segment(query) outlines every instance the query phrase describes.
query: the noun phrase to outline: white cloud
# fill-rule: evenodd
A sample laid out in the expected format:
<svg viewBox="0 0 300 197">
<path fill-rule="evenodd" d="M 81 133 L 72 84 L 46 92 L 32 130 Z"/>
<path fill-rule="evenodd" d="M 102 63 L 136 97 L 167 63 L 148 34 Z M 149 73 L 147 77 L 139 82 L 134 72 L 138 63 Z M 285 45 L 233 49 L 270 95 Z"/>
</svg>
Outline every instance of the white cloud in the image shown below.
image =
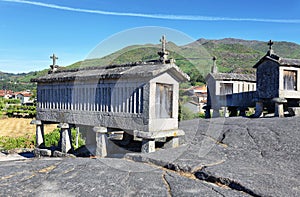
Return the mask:
<svg viewBox="0 0 300 197">
<path fill-rule="evenodd" d="M 201 16 L 197 15 L 175 15 L 153 14 L 135 13 L 117 12 L 113 12 L 98 10 L 76 8 L 45 3 L 33 1 L 23 0 L 0 0 L 1 1 L 19 3 L 34 5 L 44 7 L 69 11 L 78 12 L 97 14 L 104 15 L 124 16 L 135 17 L 152 18 L 157 19 L 178 20 L 199 21 L 234 21 L 239 22 L 243 21 L 256 22 L 282 23 L 300 23 L 300 19 L 278 19 L 256 18 L 242 18 L 220 17 Z"/>
</svg>

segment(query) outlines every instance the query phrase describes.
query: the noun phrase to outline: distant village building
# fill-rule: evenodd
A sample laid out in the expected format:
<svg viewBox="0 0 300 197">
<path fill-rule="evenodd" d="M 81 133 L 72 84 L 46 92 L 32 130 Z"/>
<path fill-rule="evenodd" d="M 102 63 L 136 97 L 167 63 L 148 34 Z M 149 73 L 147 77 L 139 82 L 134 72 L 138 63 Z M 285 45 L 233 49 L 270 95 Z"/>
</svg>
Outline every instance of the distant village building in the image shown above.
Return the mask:
<svg viewBox="0 0 300 197">
<path fill-rule="evenodd" d="M 67 152 L 71 149 L 70 142 L 70 128 L 75 126 L 80 128 L 89 127 L 94 129 L 89 131 L 87 135 L 88 143 L 95 143 L 95 154 L 101 156 L 106 156 L 107 152 L 107 145 L 108 141 L 107 136 L 110 130 L 121 130 L 137 138 L 142 138 L 142 152 L 153 152 L 155 149 L 155 141 L 158 139 L 163 139 L 167 137 L 172 137 L 172 142 L 174 147 L 178 146 L 178 136 L 184 135 L 183 131 L 178 129 L 178 114 L 179 82 L 189 81 L 189 77 L 178 68 L 172 60 L 167 59 L 168 52 L 165 49 L 165 37 L 161 39 L 162 45 L 162 49 L 159 53 L 160 57 L 160 61 L 140 62 L 121 65 L 116 65 L 70 70 L 53 70 L 47 75 L 33 80 L 37 85 L 37 112 L 36 121 L 32 121 L 37 125 L 37 146 L 43 145 L 43 125 L 49 123 L 58 123 L 61 129 L 62 143 L 62 151 Z M 55 61 L 51 67 L 56 68 Z"/>
<path fill-rule="evenodd" d="M 7 99 L 19 99 L 21 104 L 26 105 L 33 105 L 34 101 L 33 97 L 32 99 L 32 94 L 29 90 L 20 92 L 15 92 L 11 90 L 0 90 L 0 97 Z"/>
<path fill-rule="evenodd" d="M 195 113 L 204 113 L 204 109 L 202 109 L 206 106 L 207 100 L 207 89 L 206 85 L 201 85 L 203 86 L 199 86 L 191 87 L 182 94 L 187 96 L 192 99 L 182 105 L 184 106 L 192 112 Z"/>
<path fill-rule="evenodd" d="M 26 105 L 33 105 L 34 101 L 34 99 L 32 97 L 32 93 L 29 91 L 24 91 L 22 92 L 18 92 L 14 93 L 14 96 L 15 98 L 20 100 L 21 102 L 21 104 Z"/>
<path fill-rule="evenodd" d="M 9 99 L 13 97 L 14 96 L 14 92 L 11 90 L 0 90 L 0 97 L 7 99 Z"/>
<path fill-rule="evenodd" d="M 193 87 L 193 90 L 194 94 L 197 98 L 197 102 L 200 103 L 206 103 L 207 101 L 207 86 L 205 85 L 201 85 L 203 86 L 199 86 Z"/>
<path fill-rule="evenodd" d="M 253 67 L 256 68 L 257 82 L 257 95 L 256 112 L 255 116 L 258 117 L 262 114 L 264 107 L 267 107 L 269 111 L 275 110 L 275 116 L 284 117 L 284 111 L 290 110 L 291 115 L 299 115 L 300 88 L 300 59 L 292 59 L 280 57 L 274 53 L 272 48 L 273 42 L 270 40 L 268 44 L 269 45 L 269 49 L 266 55 L 259 60 Z"/>
<path fill-rule="evenodd" d="M 248 107 L 255 106 L 253 99 L 255 98 L 256 84 L 256 79 L 255 75 L 251 74 L 224 73 L 219 73 L 216 64 L 216 59 L 214 56 L 212 71 L 206 77 L 206 82 L 208 91 L 208 97 L 206 109 L 206 116 L 208 119 L 211 115 L 211 108 L 213 111 L 213 116 L 216 117 L 220 116 L 219 109 L 224 108 L 226 114 L 228 112 L 230 116 L 236 116 L 239 110 L 239 115 L 245 115 L 245 111 Z"/>
</svg>

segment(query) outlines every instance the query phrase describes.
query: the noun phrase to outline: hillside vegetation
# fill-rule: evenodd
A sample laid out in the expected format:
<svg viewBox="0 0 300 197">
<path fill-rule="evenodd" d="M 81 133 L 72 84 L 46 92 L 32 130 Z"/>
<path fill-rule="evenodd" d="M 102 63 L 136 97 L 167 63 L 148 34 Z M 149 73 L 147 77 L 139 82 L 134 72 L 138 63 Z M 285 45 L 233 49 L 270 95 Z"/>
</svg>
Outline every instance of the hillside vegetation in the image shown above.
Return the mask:
<svg viewBox="0 0 300 197">
<path fill-rule="evenodd" d="M 178 46 L 171 42 L 167 42 L 167 49 L 170 53 L 169 58 L 172 58 L 176 60 L 176 64 L 184 71 L 190 75 L 192 79 L 192 83 L 199 81 L 203 81 L 205 76 L 210 70 L 212 63 L 211 56 L 217 56 L 217 64 L 220 72 L 228 72 L 251 73 L 256 72 L 252 67 L 261 57 L 265 55 L 268 49 L 267 42 L 249 40 L 245 40 L 229 38 L 219 40 L 211 40 L 201 39 L 183 46 Z M 64 69 L 85 67 L 94 66 L 102 66 L 114 64 L 122 64 L 130 62 L 145 61 L 156 59 L 158 59 L 157 53 L 160 49 L 160 45 L 154 45 L 149 44 L 145 45 L 139 45 L 129 46 L 104 57 L 96 59 L 89 59 L 75 63 L 64 68 Z M 278 55 L 283 57 L 300 59 L 300 45 L 289 42 L 274 42 L 273 49 Z M 42 70 L 44 71 L 32 72 L 26 74 L 14 75 L 7 74 L 1 79 L 4 81 L 17 81 L 18 83 L 25 84 L 29 83 L 31 78 L 38 77 L 47 74 L 47 70 Z M 11 87 L 6 85 L 8 90 Z"/>
</svg>

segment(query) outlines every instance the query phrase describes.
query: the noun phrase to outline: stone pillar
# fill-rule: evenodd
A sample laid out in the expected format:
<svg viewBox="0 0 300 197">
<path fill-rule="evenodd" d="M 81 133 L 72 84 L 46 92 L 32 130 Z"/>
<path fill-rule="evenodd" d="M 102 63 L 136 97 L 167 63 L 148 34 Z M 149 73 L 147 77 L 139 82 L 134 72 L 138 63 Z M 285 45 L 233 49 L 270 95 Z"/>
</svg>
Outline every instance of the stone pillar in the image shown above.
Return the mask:
<svg viewBox="0 0 300 197">
<path fill-rule="evenodd" d="M 60 143 L 61 152 L 66 153 L 67 153 L 71 150 L 73 150 L 71 139 L 71 134 L 70 125 L 66 123 L 61 123 L 57 126 L 62 130 L 60 130 L 60 134 L 61 144 Z"/>
<path fill-rule="evenodd" d="M 256 101 L 255 115 L 254 113 L 253 117 L 257 118 L 262 116 L 263 112 L 263 102 L 261 101 Z"/>
<path fill-rule="evenodd" d="M 174 137 L 171 139 L 172 143 L 172 148 L 174 148 L 179 147 L 180 143 L 179 145 L 180 141 L 179 143 L 179 137 L 175 136 L 177 137 Z"/>
<path fill-rule="evenodd" d="M 105 157 L 107 156 L 108 148 L 108 141 L 107 132 L 108 132 L 106 127 L 94 127 L 93 129 L 96 134 L 96 151 L 95 156 L 101 157 Z"/>
<path fill-rule="evenodd" d="M 148 153 L 155 152 L 155 140 L 153 139 L 143 139 L 142 141 L 142 145 L 141 152 L 144 153 Z"/>
<path fill-rule="evenodd" d="M 284 117 L 284 114 L 283 103 L 275 103 L 275 117 L 281 117 L 279 118 Z"/>
<path fill-rule="evenodd" d="M 210 106 L 206 106 L 205 111 L 205 118 L 208 118 L 206 119 L 211 118 L 211 111 L 210 113 L 211 107 Z"/>
<path fill-rule="evenodd" d="M 229 112 L 227 107 L 222 108 L 225 110 L 223 110 L 224 112 L 224 117 L 229 117 Z"/>
<path fill-rule="evenodd" d="M 275 117 L 284 117 L 284 103 L 287 103 L 287 100 L 283 98 L 275 98 L 271 100 L 274 102 L 275 102 Z"/>
<path fill-rule="evenodd" d="M 213 118 L 215 118 L 220 117 L 220 113 L 219 109 L 214 108 L 213 111 Z"/>
<path fill-rule="evenodd" d="M 42 121 L 38 120 L 32 120 L 30 124 L 35 124 L 36 126 L 36 142 L 35 146 L 38 148 L 45 146 L 44 133 L 44 123 L 43 125 Z"/>
</svg>

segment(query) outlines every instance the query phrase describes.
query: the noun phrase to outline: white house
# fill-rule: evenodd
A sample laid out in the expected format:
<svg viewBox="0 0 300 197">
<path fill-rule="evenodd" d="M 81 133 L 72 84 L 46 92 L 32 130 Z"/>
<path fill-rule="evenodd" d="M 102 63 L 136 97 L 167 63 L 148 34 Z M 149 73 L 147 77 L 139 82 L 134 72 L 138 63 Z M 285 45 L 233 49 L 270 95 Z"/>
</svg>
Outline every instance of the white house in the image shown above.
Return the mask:
<svg viewBox="0 0 300 197">
<path fill-rule="evenodd" d="M 30 92 L 26 91 L 22 92 L 16 92 L 15 94 L 15 98 L 19 99 L 21 100 L 21 104 L 26 105 L 31 105 L 35 102 L 34 101 L 31 97 L 32 97 L 32 94 Z"/>
</svg>

